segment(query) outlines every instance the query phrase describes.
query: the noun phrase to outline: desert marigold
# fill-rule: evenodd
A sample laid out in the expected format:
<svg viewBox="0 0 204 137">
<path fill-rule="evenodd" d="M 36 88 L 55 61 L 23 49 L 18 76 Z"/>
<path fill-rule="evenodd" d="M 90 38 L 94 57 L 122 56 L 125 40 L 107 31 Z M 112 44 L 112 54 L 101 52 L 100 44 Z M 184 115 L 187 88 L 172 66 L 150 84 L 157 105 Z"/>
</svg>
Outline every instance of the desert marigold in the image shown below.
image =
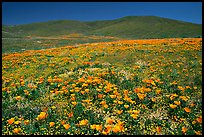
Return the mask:
<svg viewBox="0 0 204 137">
<path fill-rule="evenodd" d="M 188 113 L 192 111 L 188 108 L 186 107 L 185 107 L 184 110 Z"/>
</svg>

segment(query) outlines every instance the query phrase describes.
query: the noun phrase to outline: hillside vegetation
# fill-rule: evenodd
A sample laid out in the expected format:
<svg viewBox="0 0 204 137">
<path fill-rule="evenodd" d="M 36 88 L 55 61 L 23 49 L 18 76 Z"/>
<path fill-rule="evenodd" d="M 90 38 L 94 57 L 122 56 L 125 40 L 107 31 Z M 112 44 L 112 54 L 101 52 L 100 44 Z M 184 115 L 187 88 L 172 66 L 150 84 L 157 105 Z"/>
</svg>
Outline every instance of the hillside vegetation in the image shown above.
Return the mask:
<svg viewBox="0 0 204 137">
<path fill-rule="evenodd" d="M 134 39 L 160 38 L 183 37 L 197 37 L 202 36 L 202 24 L 196 24 L 185 22 L 164 18 L 153 16 L 129 16 L 121 18 L 114 20 L 97 21 L 87 22 L 83 22 L 71 20 L 48 21 L 48 22 L 35 23 L 22 25 L 10 26 L 3 26 L 3 37 L 10 37 L 8 36 L 15 37 L 32 35 L 43 36 L 53 36 L 66 35 L 74 33 L 80 33 L 84 35 L 91 35 L 110 36 L 123 38 Z"/>
</svg>

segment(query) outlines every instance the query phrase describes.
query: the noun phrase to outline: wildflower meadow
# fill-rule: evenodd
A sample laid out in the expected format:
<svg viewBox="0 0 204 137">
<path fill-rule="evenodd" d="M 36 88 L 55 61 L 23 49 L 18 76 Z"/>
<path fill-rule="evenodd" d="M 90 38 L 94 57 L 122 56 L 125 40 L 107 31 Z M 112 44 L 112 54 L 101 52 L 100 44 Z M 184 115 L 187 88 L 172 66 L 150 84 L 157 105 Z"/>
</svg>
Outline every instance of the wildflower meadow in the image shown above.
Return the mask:
<svg viewBox="0 0 204 137">
<path fill-rule="evenodd" d="M 2 135 L 77 135 L 81 134 L 90 135 L 202 135 L 202 38 L 169 38 L 166 39 L 119 40 L 112 42 L 89 43 L 76 45 L 69 45 L 61 47 L 37 50 L 26 50 L 22 52 L 6 53 L 2 54 Z"/>
</svg>

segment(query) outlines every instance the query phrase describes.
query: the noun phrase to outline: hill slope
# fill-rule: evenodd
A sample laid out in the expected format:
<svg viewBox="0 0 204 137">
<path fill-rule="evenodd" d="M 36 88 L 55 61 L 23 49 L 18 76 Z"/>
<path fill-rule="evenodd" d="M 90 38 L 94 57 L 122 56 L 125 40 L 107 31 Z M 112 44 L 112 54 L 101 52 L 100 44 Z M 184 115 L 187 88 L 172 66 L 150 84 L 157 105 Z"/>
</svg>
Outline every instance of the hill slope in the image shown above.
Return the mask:
<svg viewBox="0 0 204 137">
<path fill-rule="evenodd" d="M 196 24 L 185 22 L 164 18 L 153 16 L 128 16 L 119 19 L 113 20 L 96 21 L 88 22 L 83 22 L 71 20 L 48 21 L 48 22 L 35 23 L 22 25 L 10 26 L 2 26 L 2 30 L 3 37 L 21 37 L 30 35 L 45 36 L 53 36 L 66 35 L 74 33 L 80 33 L 86 35 L 114 36 L 116 37 L 133 39 L 150 38 L 158 38 L 181 37 L 195 37 L 202 36 L 202 24 Z"/>
</svg>

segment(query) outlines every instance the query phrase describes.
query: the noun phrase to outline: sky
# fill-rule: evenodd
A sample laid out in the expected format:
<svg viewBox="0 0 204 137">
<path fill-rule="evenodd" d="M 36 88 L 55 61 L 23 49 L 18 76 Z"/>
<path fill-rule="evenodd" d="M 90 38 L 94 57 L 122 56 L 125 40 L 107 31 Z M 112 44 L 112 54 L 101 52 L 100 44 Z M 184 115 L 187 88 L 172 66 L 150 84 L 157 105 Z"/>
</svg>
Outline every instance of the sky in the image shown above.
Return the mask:
<svg viewBox="0 0 204 137">
<path fill-rule="evenodd" d="M 37 22 L 43 22 L 53 20 L 73 20 L 86 21 L 107 20 L 111 20 L 120 18 L 126 16 L 156 16 L 179 20 L 193 23 L 202 24 L 202 2 L 2 2 L 2 25 L 14 25 L 27 24 Z"/>
</svg>

